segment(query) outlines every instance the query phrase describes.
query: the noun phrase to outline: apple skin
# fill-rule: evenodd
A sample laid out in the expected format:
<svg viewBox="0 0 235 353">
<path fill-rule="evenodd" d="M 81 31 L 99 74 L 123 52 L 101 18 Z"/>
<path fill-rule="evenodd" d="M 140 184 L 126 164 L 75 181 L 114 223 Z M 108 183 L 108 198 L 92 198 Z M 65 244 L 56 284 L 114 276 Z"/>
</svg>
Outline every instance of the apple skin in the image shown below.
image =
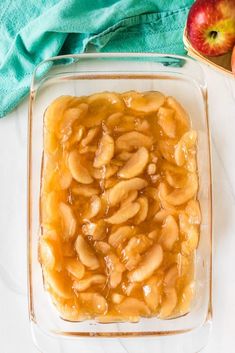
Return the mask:
<svg viewBox="0 0 235 353">
<path fill-rule="evenodd" d="M 189 12 L 186 26 L 188 39 L 193 47 L 195 49 L 204 55 L 211 56 L 218 56 L 230 51 L 235 43 L 235 0 L 197 0 L 192 6 Z"/>
<path fill-rule="evenodd" d="M 232 53 L 231 62 L 232 72 L 235 77 L 235 45 L 234 45 Z"/>
</svg>

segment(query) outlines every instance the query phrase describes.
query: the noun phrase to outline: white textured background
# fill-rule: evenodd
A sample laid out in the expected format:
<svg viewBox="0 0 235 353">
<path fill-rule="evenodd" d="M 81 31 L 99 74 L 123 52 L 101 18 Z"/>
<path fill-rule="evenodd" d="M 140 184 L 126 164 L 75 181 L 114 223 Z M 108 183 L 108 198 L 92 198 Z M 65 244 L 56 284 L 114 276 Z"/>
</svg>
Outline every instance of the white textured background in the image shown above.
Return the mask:
<svg viewBox="0 0 235 353">
<path fill-rule="evenodd" d="M 27 158 L 27 103 L 26 101 L 5 119 L 0 120 L 0 353 L 34 353 L 38 352 L 33 345 L 29 329 L 27 306 L 26 279 L 26 172 Z M 209 98 L 209 112 L 212 142 L 212 150 L 214 205 L 214 254 L 213 277 L 213 302 L 214 312 L 212 333 L 208 345 L 202 353 L 235 353 L 235 330 L 234 326 L 235 312 L 235 79 L 229 79 L 203 66 L 208 84 Z M 102 342 L 93 340 L 92 347 L 89 353 L 120 353 L 127 352 L 131 344 L 133 349 L 138 343 L 134 340 L 126 344 L 124 340 L 120 341 L 116 340 L 112 341 L 108 350 L 102 346 Z M 90 342 L 78 349 L 78 353 L 87 353 L 85 347 L 90 347 Z M 45 353 L 59 353 L 57 352 L 41 352 Z M 174 353 L 174 346 L 171 351 Z"/>
</svg>

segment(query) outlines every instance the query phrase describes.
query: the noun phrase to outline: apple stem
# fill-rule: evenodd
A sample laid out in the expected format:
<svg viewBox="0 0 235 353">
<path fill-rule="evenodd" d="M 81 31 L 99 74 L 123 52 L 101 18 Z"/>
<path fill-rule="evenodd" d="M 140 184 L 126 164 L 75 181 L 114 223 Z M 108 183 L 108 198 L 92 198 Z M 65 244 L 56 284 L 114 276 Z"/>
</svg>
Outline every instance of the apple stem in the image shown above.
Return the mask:
<svg viewBox="0 0 235 353">
<path fill-rule="evenodd" d="M 215 39 L 216 38 L 218 33 L 216 32 L 218 31 L 211 31 L 210 34 L 209 34 L 212 39 Z"/>
</svg>

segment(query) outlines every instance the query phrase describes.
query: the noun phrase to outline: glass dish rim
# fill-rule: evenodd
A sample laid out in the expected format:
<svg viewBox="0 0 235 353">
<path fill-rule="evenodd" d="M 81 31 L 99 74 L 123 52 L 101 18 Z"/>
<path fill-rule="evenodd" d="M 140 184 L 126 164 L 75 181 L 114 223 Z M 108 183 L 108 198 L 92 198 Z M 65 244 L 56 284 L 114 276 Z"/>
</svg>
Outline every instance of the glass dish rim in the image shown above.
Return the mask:
<svg viewBox="0 0 235 353">
<path fill-rule="evenodd" d="M 213 312 L 212 307 L 212 218 L 213 214 L 212 203 L 212 173 L 210 131 L 208 111 L 208 101 L 205 77 L 200 65 L 192 58 L 185 56 L 171 54 L 151 53 L 124 53 L 93 53 L 73 54 L 61 55 L 48 58 L 39 63 L 35 68 L 32 76 L 30 90 L 28 109 L 28 148 L 27 192 L 27 258 L 28 262 L 27 266 L 28 284 L 28 305 L 29 319 L 31 323 L 36 325 L 43 332 L 47 334 L 65 337 L 102 337 L 106 338 L 129 337 L 165 336 L 190 333 L 211 321 Z M 197 78 L 196 80 L 197 84 L 204 89 L 204 96 L 206 133 L 208 146 L 209 188 L 208 203 L 210 208 L 209 213 L 209 225 L 208 234 L 210 242 L 210 247 L 209 251 L 210 255 L 209 262 L 209 297 L 207 311 L 205 319 L 200 325 L 185 329 L 159 331 L 123 332 L 79 332 L 73 331 L 69 332 L 59 331 L 45 331 L 38 323 L 35 316 L 34 311 L 32 284 L 32 273 L 31 268 L 32 264 L 31 257 L 31 242 L 32 238 L 31 231 L 31 167 L 32 161 L 31 157 L 32 151 L 32 132 L 33 106 L 36 92 L 38 88 L 34 86 L 35 84 L 37 71 L 44 63 L 66 59 L 87 59 L 117 58 L 121 59 L 128 58 L 172 58 L 181 59 L 192 63 L 200 69 L 203 79 L 203 86 Z M 171 73 L 175 71 L 173 66 Z M 65 64 L 61 64 L 61 66 L 66 66 Z M 51 71 L 49 70 L 45 75 L 46 75 Z M 186 76 L 190 77 L 187 73 Z"/>
</svg>

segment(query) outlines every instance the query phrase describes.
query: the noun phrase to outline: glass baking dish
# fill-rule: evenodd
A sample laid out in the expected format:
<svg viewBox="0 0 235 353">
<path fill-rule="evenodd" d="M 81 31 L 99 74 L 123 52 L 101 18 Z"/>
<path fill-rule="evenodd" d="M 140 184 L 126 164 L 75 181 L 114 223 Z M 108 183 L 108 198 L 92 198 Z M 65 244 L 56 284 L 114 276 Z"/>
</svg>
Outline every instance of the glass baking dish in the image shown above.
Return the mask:
<svg viewBox="0 0 235 353">
<path fill-rule="evenodd" d="M 212 225 L 210 143 L 207 110 L 207 90 L 202 70 L 196 62 L 189 58 L 171 55 L 151 54 L 80 54 L 54 57 L 43 62 L 36 68 L 32 80 L 29 107 L 28 201 L 28 256 L 29 310 L 31 326 L 35 341 L 41 351 L 52 352 L 59 342 L 63 342 L 63 351 L 72 353 L 77 351 L 79 339 L 83 337 L 103 337 L 103 343 L 116 337 L 130 339 L 134 337 L 145 337 L 144 341 L 145 350 L 149 343 L 160 352 L 172 352 L 172 347 L 181 347 L 179 352 L 198 352 L 206 343 L 210 326 L 212 312 L 211 295 L 211 257 Z M 49 297 L 43 286 L 43 278 L 40 264 L 38 258 L 38 241 L 40 234 L 40 217 L 39 208 L 42 158 L 43 154 L 43 116 L 48 105 L 56 98 L 62 95 L 70 95 L 81 96 L 103 91 L 114 91 L 121 92 L 129 90 L 146 91 L 156 90 L 175 97 L 185 108 L 189 113 L 193 127 L 198 133 L 198 155 L 199 190 L 198 197 L 201 205 L 202 219 L 199 244 L 196 255 L 195 268 L 195 294 L 190 312 L 183 316 L 167 320 L 163 320 L 156 318 L 143 318 L 137 323 L 114 323 L 102 324 L 94 321 L 72 322 L 62 320 L 51 303 Z"/>
</svg>

